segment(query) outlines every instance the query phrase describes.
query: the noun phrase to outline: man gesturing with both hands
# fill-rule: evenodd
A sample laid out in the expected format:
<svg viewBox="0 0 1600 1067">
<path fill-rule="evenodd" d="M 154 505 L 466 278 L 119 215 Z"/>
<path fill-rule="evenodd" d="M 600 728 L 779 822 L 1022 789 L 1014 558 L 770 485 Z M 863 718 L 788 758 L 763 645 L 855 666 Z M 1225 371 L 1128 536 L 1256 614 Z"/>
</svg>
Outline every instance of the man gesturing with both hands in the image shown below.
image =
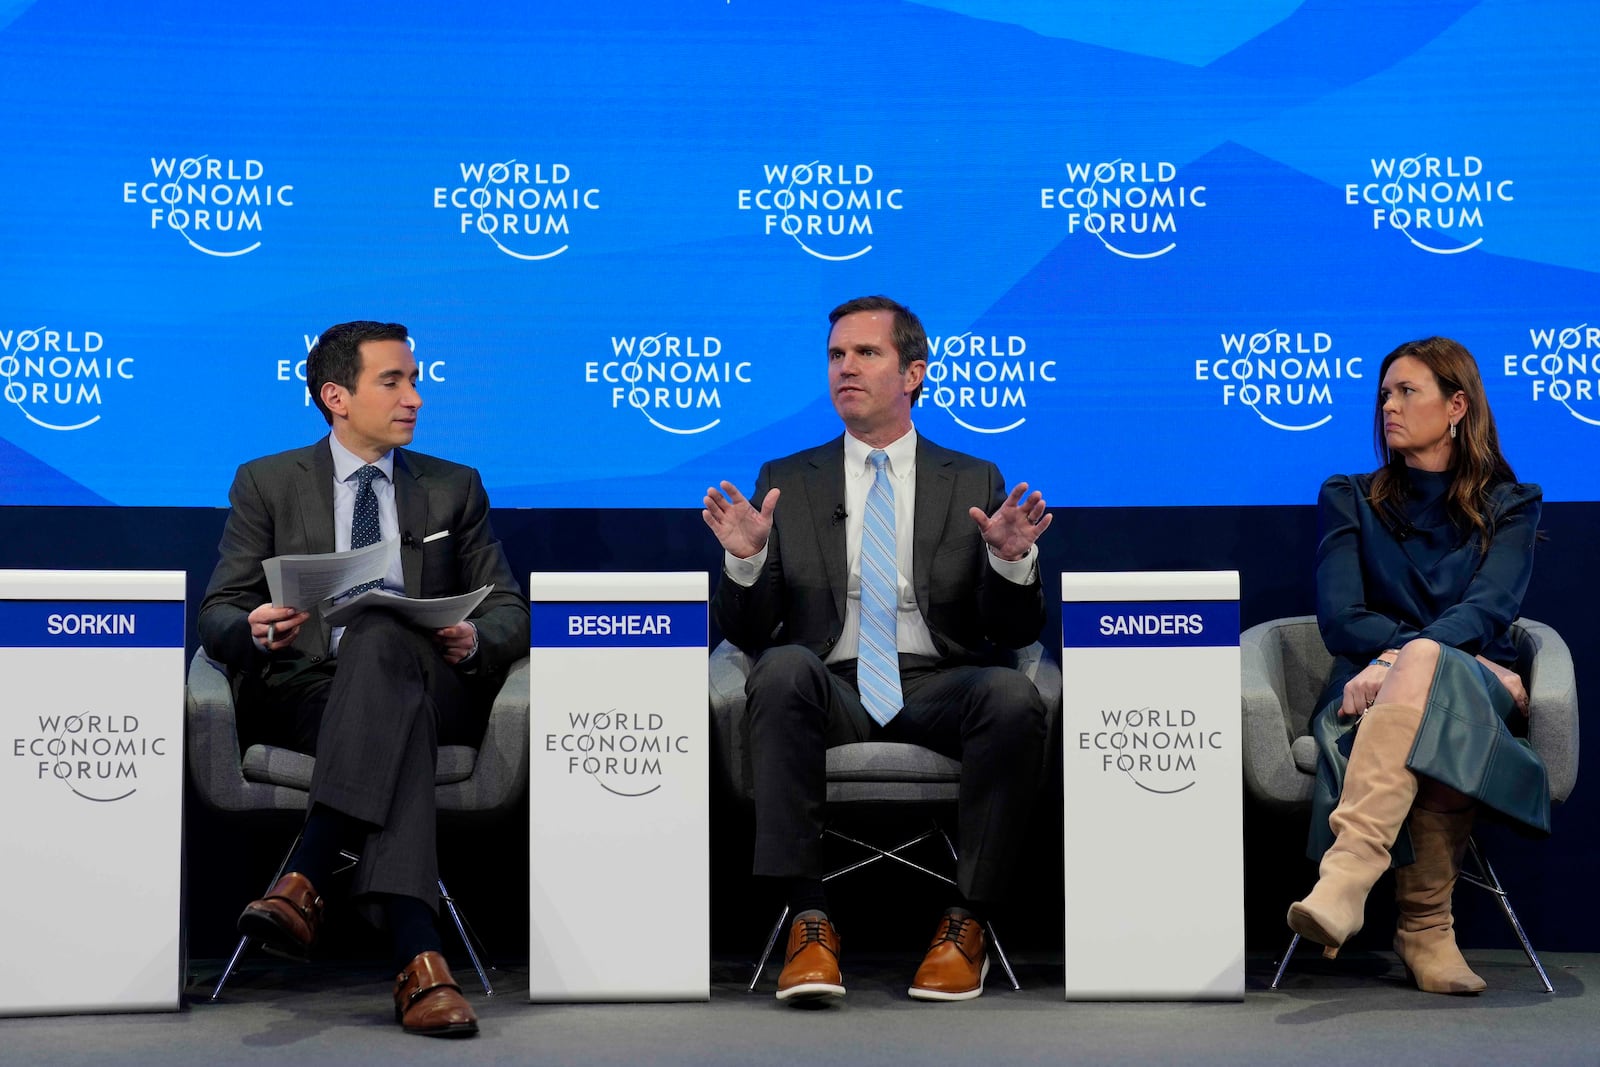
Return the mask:
<svg viewBox="0 0 1600 1067">
<path fill-rule="evenodd" d="M 1052 521 L 1041 495 L 1022 482 L 1009 492 L 995 464 L 942 448 L 916 432 L 910 417 L 927 369 L 927 336 L 915 314 L 886 296 L 852 299 L 831 312 L 827 357 L 830 398 L 846 430 L 841 438 L 763 465 L 751 499 L 727 481 L 705 494 L 703 517 L 725 550 L 724 569 L 713 601 L 717 621 L 730 641 L 756 658 L 746 686 L 756 810 L 755 874 L 776 880 L 794 913 L 777 998 L 798 1001 L 843 996 L 839 941 L 823 890 L 821 840 L 826 748 L 855 741 L 886 740 L 916 743 L 960 760 L 957 896 L 943 914 L 909 992 L 915 999 L 962 1000 L 980 996 L 988 964 L 982 918 L 1001 895 L 1012 871 L 1042 766 L 1047 717 L 1040 696 L 1026 675 L 998 663 L 998 650 L 1023 648 L 1037 639 L 1045 619 L 1035 543 Z"/>
</svg>

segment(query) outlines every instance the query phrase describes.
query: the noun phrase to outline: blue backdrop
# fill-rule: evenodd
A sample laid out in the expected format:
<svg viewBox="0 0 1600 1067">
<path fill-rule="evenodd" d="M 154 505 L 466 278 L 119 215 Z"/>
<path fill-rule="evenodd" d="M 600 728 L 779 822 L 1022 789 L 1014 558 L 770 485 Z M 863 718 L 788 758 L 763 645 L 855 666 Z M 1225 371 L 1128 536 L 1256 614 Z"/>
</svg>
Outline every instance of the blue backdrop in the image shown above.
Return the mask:
<svg viewBox="0 0 1600 1067">
<path fill-rule="evenodd" d="M 220 505 L 237 462 L 309 441 L 324 429 L 297 375 L 319 328 L 352 317 L 395 319 L 410 325 L 427 398 L 416 447 L 480 465 L 496 506 L 691 507 L 709 482 L 729 477 L 749 489 L 760 461 L 838 432 L 824 393 L 825 310 L 848 296 L 885 291 L 919 310 L 935 343 L 918 429 L 945 445 L 991 457 L 1065 506 L 1307 503 L 1328 472 L 1371 467 L 1371 407 L 1380 357 L 1401 340 L 1441 332 L 1478 354 L 1513 465 L 1555 501 L 1596 499 L 1600 406 L 1600 213 L 1595 212 L 1600 25 L 1587 2 L 1310 0 L 1196 5 L 1138 2 L 603 0 L 564 5 L 300 2 L 258 5 L 0 0 L 0 444 L 0 504 Z"/>
</svg>

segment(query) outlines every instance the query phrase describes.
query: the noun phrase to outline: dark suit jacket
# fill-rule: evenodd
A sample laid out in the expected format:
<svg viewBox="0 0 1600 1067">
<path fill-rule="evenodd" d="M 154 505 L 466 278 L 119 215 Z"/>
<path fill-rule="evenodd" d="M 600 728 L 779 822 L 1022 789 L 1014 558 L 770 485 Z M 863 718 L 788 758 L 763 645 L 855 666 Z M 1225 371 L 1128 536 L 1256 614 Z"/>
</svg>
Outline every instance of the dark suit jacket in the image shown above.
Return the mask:
<svg viewBox="0 0 1600 1067">
<path fill-rule="evenodd" d="M 949 664 L 988 662 L 994 646 L 1017 649 L 1036 641 L 1045 620 L 1039 577 L 1022 586 L 994 573 L 978 528 L 966 511 L 975 505 L 991 515 L 1006 497 L 1006 486 L 995 464 L 943 448 L 918 435 L 911 585 L 942 660 Z M 752 655 L 776 644 L 801 644 L 824 658 L 838 641 L 844 621 L 848 578 L 845 522 L 834 517 L 846 500 L 842 438 L 763 465 L 752 500 L 759 502 L 772 487 L 781 489 L 764 571 L 748 589 L 723 574 L 714 599 L 715 617 L 729 641 Z"/>
<path fill-rule="evenodd" d="M 274 555 L 330 552 L 335 549 L 332 454 L 326 438 L 315 444 L 248 462 L 239 468 L 229 494 L 231 509 L 219 547 L 220 557 L 199 612 L 199 634 L 207 653 L 239 674 L 261 671 L 273 663 L 276 673 L 293 666 L 283 660 L 319 663 L 326 657 L 331 631 L 317 605 L 298 605 L 312 612 L 290 649 L 263 653 L 251 639 L 247 614 L 270 599 L 261 561 Z M 478 630 L 479 654 L 465 665 L 477 675 L 494 675 L 528 653 L 530 609 L 488 521 L 488 497 L 474 468 L 397 448 L 393 465 L 398 528 L 407 538 L 400 551 L 405 594 L 416 598 L 458 595 L 491 583 L 495 588 L 470 616 Z M 449 535 L 424 543 L 425 538 L 444 530 Z"/>
</svg>

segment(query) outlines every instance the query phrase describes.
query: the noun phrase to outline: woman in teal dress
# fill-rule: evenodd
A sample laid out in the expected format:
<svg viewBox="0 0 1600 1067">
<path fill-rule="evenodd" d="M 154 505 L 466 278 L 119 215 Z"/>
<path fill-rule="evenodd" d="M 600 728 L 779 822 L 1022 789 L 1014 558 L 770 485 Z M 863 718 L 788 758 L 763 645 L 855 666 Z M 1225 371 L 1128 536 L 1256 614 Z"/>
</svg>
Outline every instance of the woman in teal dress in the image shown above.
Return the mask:
<svg viewBox="0 0 1600 1067">
<path fill-rule="evenodd" d="M 1332 477 L 1321 487 L 1317 585 L 1319 629 L 1336 662 L 1312 729 L 1321 753 L 1309 852 L 1320 859 L 1319 880 L 1309 895 L 1288 910 L 1291 929 L 1333 952 L 1361 927 L 1367 894 L 1394 857 L 1399 918 L 1394 947 L 1420 989 L 1436 993 L 1474 993 L 1486 987 L 1461 956 L 1452 931 L 1451 897 L 1476 809 L 1484 805 L 1536 831 L 1548 832 L 1548 791 L 1543 764 L 1510 729 L 1528 710 L 1509 631 L 1529 581 L 1541 503 L 1538 486 L 1518 483 L 1503 456 L 1476 362 L 1463 345 L 1445 338 L 1401 344 L 1381 364 L 1374 435 L 1381 465 L 1373 474 Z"/>
</svg>

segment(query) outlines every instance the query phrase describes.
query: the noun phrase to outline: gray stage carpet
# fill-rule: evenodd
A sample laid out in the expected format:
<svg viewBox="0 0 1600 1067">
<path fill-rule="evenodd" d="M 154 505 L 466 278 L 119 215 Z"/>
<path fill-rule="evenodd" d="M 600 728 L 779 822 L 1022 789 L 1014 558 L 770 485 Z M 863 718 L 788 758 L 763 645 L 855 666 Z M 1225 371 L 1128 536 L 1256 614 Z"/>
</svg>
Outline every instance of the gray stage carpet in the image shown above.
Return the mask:
<svg viewBox="0 0 1600 1067">
<path fill-rule="evenodd" d="M 941 1006 L 910 1002 L 904 994 L 915 959 L 846 959 L 847 998 L 821 1010 L 796 1009 L 774 1001 L 771 972 L 760 994 L 744 993 L 745 965 L 718 964 L 709 1004 L 538 1005 L 526 1002 L 526 970 L 501 971 L 496 998 L 473 997 L 484 1031 L 477 1039 L 450 1042 L 405 1036 L 390 1020 L 387 975 L 371 967 L 293 966 L 258 958 L 246 964 L 217 1005 L 205 1000 L 218 965 L 196 962 L 189 1008 L 176 1014 L 0 1019 L 0 1063 L 114 1065 L 503 1063 L 507 1064 L 818 1065 L 1161 1064 L 1480 1064 L 1600 1064 L 1600 996 L 1588 982 L 1600 972 L 1600 955 L 1552 954 L 1544 957 L 1557 991 L 1546 995 L 1518 952 L 1468 952 L 1491 989 L 1478 997 L 1454 998 L 1417 993 L 1388 954 L 1360 954 L 1328 964 L 1307 951 L 1279 992 L 1267 991 L 1272 962 L 1252 957 L 1249 990 L 1243 1003 L 1065 1003 L 1060 963 L 1017 961 L 1023 991 L 1013 992 L 992 972 L 987 993 L 976 1001 Z M 471 970 L 458 965 L 457 978 L 471 979 Z"/>
</svg>

